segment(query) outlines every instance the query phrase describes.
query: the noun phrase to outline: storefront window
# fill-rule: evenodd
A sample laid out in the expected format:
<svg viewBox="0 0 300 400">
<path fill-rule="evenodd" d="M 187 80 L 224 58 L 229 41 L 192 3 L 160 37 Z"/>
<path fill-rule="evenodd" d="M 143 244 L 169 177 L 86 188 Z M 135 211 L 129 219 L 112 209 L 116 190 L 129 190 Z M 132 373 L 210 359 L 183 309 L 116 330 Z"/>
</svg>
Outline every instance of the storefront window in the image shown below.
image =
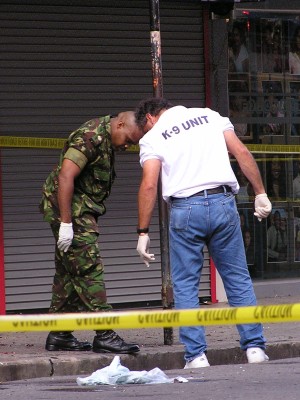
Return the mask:
<svg viewBox="0 0 300 400">
<path fill-rule="evenodd" d="M 267 221 L 260 223 L 253 216 L 253 189 L 234 161 L 233 166 L 241 188 L 237 198 L 241 220 L 248 265 L 251 276 L 258 279 L 300 277 L 300 154 L 298 146 L 300 142 L 300 18 L 289 18 L 285 15 L 281 18 L 269 18 L 256 16 L 252 18 L 248 16 L 234 20 L 228 36 L 228 75 L 229 115 L 238 136 L 251 149 L 251 145 L 255 145 L 254 155 L 261 171 L 267 192 L 273 204 L 273 210 Z M 288 145 L 292 147 L 291 151 L 287 150 Z"/>
</svg>

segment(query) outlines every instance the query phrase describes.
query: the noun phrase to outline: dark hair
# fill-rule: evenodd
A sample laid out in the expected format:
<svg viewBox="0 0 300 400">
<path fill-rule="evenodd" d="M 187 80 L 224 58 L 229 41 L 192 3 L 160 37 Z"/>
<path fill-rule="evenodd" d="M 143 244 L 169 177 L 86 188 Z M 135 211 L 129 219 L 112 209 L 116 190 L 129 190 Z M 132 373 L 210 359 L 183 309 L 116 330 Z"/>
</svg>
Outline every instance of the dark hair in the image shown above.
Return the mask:
<svg viewBox="0 0 300 400">
<path fill-rule="evenodd" d="M 155 116 L 159 114 L 161 110 L 166 109 L 172 108 L 173 104 L 168 100 L 164 98 L 147 98 L 149 99 L 142 100 L 136 109 L 135 113 L 135 117 L 137 125 L 141 128 L 143 129 L 145 126 L 147 122 L 146 115 L 148 114 L 152 114 L 150 115 Z"/>
<path fill-rule="evenodd" d="M 237 30 L 238 32 L 242 43 L 245 43 L 246 39 L 246 31 L 245 25 L 239 22 L 235 21 L 233 24 L 231 34 L 233 37 L 234 30 Z M 232 47 L 232 44 L 231 45 Z"/>
</svg>

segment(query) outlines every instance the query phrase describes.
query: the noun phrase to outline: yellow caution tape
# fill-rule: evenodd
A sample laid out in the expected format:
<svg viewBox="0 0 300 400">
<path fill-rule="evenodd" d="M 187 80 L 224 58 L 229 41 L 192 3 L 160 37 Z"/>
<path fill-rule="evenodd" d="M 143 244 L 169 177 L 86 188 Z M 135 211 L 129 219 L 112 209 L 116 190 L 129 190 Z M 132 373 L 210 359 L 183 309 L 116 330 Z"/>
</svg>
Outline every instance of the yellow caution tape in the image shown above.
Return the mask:
<svg viewBox="0 0 300 400">
<path fill-rule="evenodd" d="M 255 323 L 266 323 L 293 322 L 300 321 L 300 303 L 296 304 L 289 304 L 227 308 L 200 309 L 178 310 L 146 311 L 140 311 L 92 313 L 50 314 L 26 315 L 0 316 L 0 332 L 38 331 L 92 330 L 125 329 L 162 328 L 173 327 L 205 325 L 203 326 L 213 325 Z"/>
<path fill-rule="evenodd" d="M 0 136 L 0 147 L 4 147 L 35 148 L 59 149 L 61 149 L 66 141 L 65 139 L 51 138 L 45 138 L 39 137 L 41 138 L 29 137 L 18 137 L 4 136 Z"/>
<path fill-rule="evenodd" d="M 246 146 L 250 152 L 255 153 L 278 153 L 291 154 L 295 154 L 300 152 L 300 145 L 290 145 L 260 144 L 247 144 Z"/>
<path fill-rule="evenodd" d="M 0 136 L 0 148 L 29 148 L 35 148 L 58 149 L 62 149 L 65 143 L 66 139 L 54 138 L 32 137 L 22 137 L 4 136 Z M 131 145 L 127 151 L 132 152 L 139 152 L 139 145 Z"/>
<path fill-rule="evenodd" d="M 58 149 L 62 148 L 64 144 L 66 139 L 56 138 L 30 137 L 1 136 L 0 137 L 0 148 L 3 147 L 36 148 Z M 277 153 L 292 154 L 296 154 L 300 153 L 300 145 L 259 144 L 246 144 L 246 147 L 253 153 Z M 139 152 L 139 145 L 131 145 L 127 151 L 134 152 Z"/>
</svg>

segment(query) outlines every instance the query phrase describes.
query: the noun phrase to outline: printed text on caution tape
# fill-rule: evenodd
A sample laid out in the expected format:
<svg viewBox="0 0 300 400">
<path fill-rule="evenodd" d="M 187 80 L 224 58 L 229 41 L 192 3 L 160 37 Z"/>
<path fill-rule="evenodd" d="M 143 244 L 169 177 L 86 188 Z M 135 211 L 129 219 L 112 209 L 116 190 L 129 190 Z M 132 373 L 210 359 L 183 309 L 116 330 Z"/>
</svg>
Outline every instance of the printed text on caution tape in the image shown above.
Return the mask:
<svg viewBox="0 0 300 400">
<path fill-rule="evenodd" d="M 267 322 L 279 323 L 282 322 L 293 322 L 300 321 L 300 304 L 283 304 L 281 305 L 253 306 L 249 307 L 202 309 L 180 310 L 140 311 L 99 313 L 61 314 L 14 315 L 12 316 L 0 316 L 0 331 L 5 332 L 28 331 L 69 330 L 132 329 L 178 327 L 182 326 L 213 325 Z"/>
</svg>

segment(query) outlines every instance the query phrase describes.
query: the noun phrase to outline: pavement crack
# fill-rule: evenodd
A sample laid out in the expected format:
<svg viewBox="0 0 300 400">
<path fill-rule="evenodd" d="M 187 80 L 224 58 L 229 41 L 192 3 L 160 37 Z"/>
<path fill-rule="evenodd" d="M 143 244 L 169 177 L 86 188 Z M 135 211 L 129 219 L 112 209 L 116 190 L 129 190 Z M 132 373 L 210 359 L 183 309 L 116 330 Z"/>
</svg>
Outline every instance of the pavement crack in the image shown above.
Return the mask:
<svg viewBox="0 0 300 400">
<path fill-rule="evenodd" d="M 51 378 L 54 374 L 54 364 L 52 360 L 51 361 L 51 357 L 49 360 L 50 364 L 50 369 L 51 367 L 50 372 L 50 376 Z"/>
</svg>

